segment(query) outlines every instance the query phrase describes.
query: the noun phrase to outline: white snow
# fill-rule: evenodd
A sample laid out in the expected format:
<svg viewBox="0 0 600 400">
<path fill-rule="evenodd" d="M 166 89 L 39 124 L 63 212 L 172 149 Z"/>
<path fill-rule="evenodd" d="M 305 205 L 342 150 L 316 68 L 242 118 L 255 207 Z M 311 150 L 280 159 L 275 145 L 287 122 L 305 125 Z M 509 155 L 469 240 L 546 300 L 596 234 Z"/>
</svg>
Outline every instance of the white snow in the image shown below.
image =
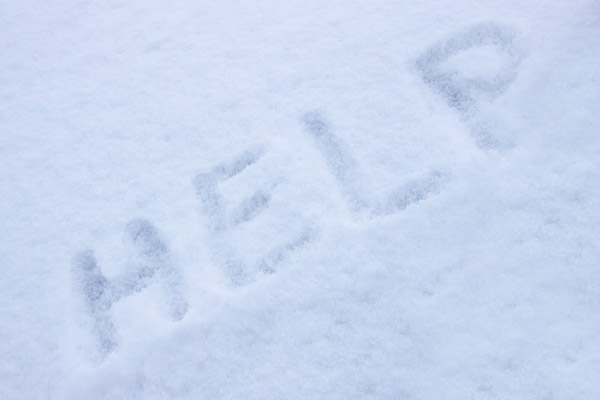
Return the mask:
<svg viewBox="0 0 600 400">
<path fill-rule="evenodd" d="M 595 0 L 549 1 L 244 1 L 23 1 L 0 3 L 0 399 L 600 399 L 600 189 L 600 5 Z"/>
</svg>

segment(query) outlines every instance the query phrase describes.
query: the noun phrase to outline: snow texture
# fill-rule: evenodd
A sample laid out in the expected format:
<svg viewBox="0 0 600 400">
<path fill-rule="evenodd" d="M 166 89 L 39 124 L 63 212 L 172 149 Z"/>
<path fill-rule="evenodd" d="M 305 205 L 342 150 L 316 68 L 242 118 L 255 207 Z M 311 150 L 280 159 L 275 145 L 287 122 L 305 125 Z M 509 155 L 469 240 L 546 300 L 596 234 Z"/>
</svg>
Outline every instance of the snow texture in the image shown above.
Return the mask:
<svg viewBox="0 0 600 400">
<path fill-rule="evenodd" d="M 106 1 L 61 0 L 46 2 L 21 1 L 0 3 L 0 271 L 0 399 L 600 399 L 600 123 L 600 6 L 597 1 L 328 1 Z"/>
</svg>

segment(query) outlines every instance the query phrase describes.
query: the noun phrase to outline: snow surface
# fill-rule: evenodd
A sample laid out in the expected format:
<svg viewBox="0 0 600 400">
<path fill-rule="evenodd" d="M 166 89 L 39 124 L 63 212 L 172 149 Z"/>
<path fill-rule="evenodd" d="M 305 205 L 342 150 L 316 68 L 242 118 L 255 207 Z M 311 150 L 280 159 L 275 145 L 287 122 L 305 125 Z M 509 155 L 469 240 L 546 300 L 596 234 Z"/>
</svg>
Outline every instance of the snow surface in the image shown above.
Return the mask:
<svg viewBox="0 0 600 400">
<path fill-rule="evenodd" d="M 600 395 L 600 5 L 597 1 L 295 1 L 20 1 L 0 1 L 0 399 L 599 399 Z"/>
</svg>

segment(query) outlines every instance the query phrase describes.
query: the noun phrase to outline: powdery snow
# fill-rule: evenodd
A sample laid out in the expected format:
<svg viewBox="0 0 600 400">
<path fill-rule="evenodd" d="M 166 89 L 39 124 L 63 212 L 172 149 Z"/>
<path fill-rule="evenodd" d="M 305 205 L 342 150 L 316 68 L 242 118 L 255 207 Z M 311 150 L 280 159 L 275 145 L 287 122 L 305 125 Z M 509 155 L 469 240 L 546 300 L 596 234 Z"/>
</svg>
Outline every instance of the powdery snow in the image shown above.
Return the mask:
<svg viewBox="0 0 600 400">
<path fill-rule="evenodd" d="M 97 2 L 71 1 L 15 1 L 0 5 L 0 222 L 0 399 L 600 399 L 600 192 L 600 7 L 596 1 L 401 1 L 234 1 L 204 2 L 114 1 Z"/>
</svg>

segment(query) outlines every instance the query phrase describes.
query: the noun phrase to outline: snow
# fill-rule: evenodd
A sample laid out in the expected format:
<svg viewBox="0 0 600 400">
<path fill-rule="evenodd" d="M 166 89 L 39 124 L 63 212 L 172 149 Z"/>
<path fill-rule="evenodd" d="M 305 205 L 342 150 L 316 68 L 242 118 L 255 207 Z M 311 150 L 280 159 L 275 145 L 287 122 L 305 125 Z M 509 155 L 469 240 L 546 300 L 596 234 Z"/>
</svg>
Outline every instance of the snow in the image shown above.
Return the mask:
<svg viewBox="0 0 600 400">
<path fill-rule="evenodd" d="M 600 116 L 600 7 L 596 1 L 297 1 L 78 1 L 0 3 L 0 272 L 0 399 L 317 399 L 600 399 L 600 282 L 600 163 Z"/>
</svg>

